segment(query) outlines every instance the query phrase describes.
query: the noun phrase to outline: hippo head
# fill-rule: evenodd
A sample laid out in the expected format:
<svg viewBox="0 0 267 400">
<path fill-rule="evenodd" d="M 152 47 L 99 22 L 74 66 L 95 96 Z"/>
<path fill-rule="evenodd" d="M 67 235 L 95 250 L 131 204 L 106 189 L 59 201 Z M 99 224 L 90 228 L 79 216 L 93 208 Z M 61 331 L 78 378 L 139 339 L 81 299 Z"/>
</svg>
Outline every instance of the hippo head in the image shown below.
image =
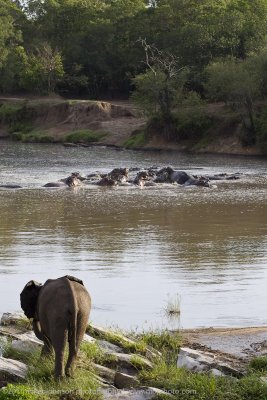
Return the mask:
<svg viewBox="0 0 267 400">
<path fill-rule="evenodd" d="M 66 179 L 65 183 L 70 187 L 80 186 L 78 185 L 80 185 L 80 181 L 76 176 L 72 174 L 72 175 L 67 178 Z"/>
<path fill-rule="evenodd" d="M 210 187 L 209 179 L 205 177 L 201 176 L 197 179 L 196 185 L 199 186 L 206 187 Z"/>
</svg>

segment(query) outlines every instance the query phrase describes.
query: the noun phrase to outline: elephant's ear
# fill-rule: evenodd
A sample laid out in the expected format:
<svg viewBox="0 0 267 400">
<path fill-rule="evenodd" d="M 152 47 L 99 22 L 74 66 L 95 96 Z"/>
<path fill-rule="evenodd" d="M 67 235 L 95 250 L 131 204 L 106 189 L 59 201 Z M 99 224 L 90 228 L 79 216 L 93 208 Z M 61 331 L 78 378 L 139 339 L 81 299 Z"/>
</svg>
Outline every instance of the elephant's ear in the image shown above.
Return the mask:
<svg viewBox="0 0 267 400">
<path fill-rule="evenodd" d="M 25 314 L 28 318 L 33 318 L 35 315 L 36 307 L 39 293 L 42 286 L 43 285 L 35 281 L 31 280 L 26 285 L 20 295 L 21 308 L 22 308 Z"/>
</svg>

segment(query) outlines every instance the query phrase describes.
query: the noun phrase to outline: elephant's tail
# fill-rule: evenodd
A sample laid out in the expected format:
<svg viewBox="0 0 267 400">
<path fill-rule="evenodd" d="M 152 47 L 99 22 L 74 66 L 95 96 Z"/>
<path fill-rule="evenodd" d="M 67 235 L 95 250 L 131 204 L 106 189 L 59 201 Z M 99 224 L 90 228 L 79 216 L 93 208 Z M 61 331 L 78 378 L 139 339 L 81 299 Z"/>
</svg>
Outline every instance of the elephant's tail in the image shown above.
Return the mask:
<svg viewBox="0 0 267 400">
<path fill-rule="evenodd" d="M 68 334 L 69 338 L 69 345 L 71 350 L 76 354 L 78 350 L 77 345 L 77 307 L 74 307 L 74 310 L 72 310 L 71 315 Z"/>
<path fill-rule="evenodd" d="M 70 309 L 69 308 L 70 316 L 69 321 L 68 338 L 70 350 L 75 354 L 77 354 L 78 349 L 77 342 L 77 329 L 78 311 L 78 307 L 76 297 L 72 286 L 70 282 L 68 281 L 72 295 L 72 303 Z"/>
</svg>

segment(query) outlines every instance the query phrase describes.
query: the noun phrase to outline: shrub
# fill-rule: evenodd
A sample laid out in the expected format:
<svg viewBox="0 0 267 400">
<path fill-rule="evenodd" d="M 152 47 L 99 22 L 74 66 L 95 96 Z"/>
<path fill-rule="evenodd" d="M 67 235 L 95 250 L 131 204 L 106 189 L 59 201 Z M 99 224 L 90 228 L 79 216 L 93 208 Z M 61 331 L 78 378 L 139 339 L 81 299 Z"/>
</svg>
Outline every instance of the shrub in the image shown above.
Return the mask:
<svg viewBox="0 0 267 400">
<path fill-rule="evenodd" d="M 133 132 L 131 136 L 124 142 L 124 146 L 127 148 L 137 148 L 142 147 L 146 144 L 147 140 L 147 138 L 145 132 L 146 131 L 140 130 L 142 131 L 137 131 Z"/>
<path fill-rule="evenodd" d="M 55 138 L 42 131 L 30 131 L 28 132 L 22 131 L 18 132 L 13 132 L 12 135 L 12 139 L 17 141 L 21 141 L 27 143 L 51 143 L 56 142 Z"/>
<path fill-rule="evenodd" d="M 22 109 L 22 105 L 18 103 L 14 103 L 4 102 L 0 107 L 0 121 L 7 123 L 12 123 L 10 122 L 14 121 L 15 117 L 18 112 L 18 111 Z"/>
<path fill-rule="evenodd" d="M 255 370 L 256 371 L 267 371 L 267 356 L 263 356 L 261 357 L 255 358 L 251 360 L 249 365 L 251 369 Z"/>
<path fill-rule="evenodd" d="M 65 142 L 80 143 L 90 143 L 97 142 L 105 136 L 106 136 L 106 133 L 102 132 L 95 132 L 88 130 L 78 130 L 80 131 L 75 131 L 67 135 L 64 140 Z"/>
<path fill-rule="evenodd" d="M 176 140 L 183 140 L 200 138 L 207 130 L 211 128 L 213 121 L 212 123 L 212 118 L 202 113 L 197 112 L 189 109 L 182 112 L 176 113 L 176 123 L 177 135 Z"/>
<path fill-rule="evenodd" d="M 256 124 L 256 142 L 257 144 L 264 153 L 266 153 L 267 151 L 267 109 L 264 109 L 261 114 L 257 119 Z"/>
</svg>

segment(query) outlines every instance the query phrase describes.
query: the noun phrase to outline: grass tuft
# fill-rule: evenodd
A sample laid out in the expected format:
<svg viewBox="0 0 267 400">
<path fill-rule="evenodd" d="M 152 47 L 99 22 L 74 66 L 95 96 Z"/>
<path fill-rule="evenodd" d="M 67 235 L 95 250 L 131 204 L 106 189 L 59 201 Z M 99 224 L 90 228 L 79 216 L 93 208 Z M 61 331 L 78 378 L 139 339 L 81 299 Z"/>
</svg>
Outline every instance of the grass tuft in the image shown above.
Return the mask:
<svg viewBox="0 0 267 400">
<path fill-rule="evenodd" d="M 82 343 L 81 347 L 81 351 L 83 354 L 83 361 L 88 364 L 89 362 L 89 364 L 93 362 L 102 365 L 109 365 L 115 363 L 116 363 L 117 359 L 115 355 L 110 354 L 103 351 L 97 343 Z"/>
<path fill-rule="evenodd" d="M 90 130 L 79 130 L 71 133 L 66 136 L 65 136 L 64 140 L 65 142 L 76 143 L 88 143 L 99 142 L 100 140 L 101 139 L 107 135 L 107 133 L 103 132 L 94 132 Z"/>
<path fill-rule="evenodd" d="M 130 353 L 139 353 L 145 355 L 146 353 L 146 343 L 141 339 L 135 340 L 137 339 L 132 339 L 128 340 L 121 334 L 116 332 L 110 331 L 106 331 L 100 334 L 96 335 L 94 329 L 89 325 L 87 329 L 88 333 L 94 337 L 96 336 L 101 339 L 105 340 L 116 345 L 120 346 L 125 352 Z"/>
<path fill-rule="evenodd" d="M 178 293 L 173 297 L 168 299 L 167 303 L 165 307 L 165 312 L 169 315 L 180 314 L 181 310 L 181 297 Z"/>
<path fill-rule="evenodd" d="M 252 370 L 257 371 L 262 371 L 260 372 L 267 371 L 267 356 L 260 356 L 262 357 L 258 357 L 251 360 L 249 366 Z"/>
</svg>

